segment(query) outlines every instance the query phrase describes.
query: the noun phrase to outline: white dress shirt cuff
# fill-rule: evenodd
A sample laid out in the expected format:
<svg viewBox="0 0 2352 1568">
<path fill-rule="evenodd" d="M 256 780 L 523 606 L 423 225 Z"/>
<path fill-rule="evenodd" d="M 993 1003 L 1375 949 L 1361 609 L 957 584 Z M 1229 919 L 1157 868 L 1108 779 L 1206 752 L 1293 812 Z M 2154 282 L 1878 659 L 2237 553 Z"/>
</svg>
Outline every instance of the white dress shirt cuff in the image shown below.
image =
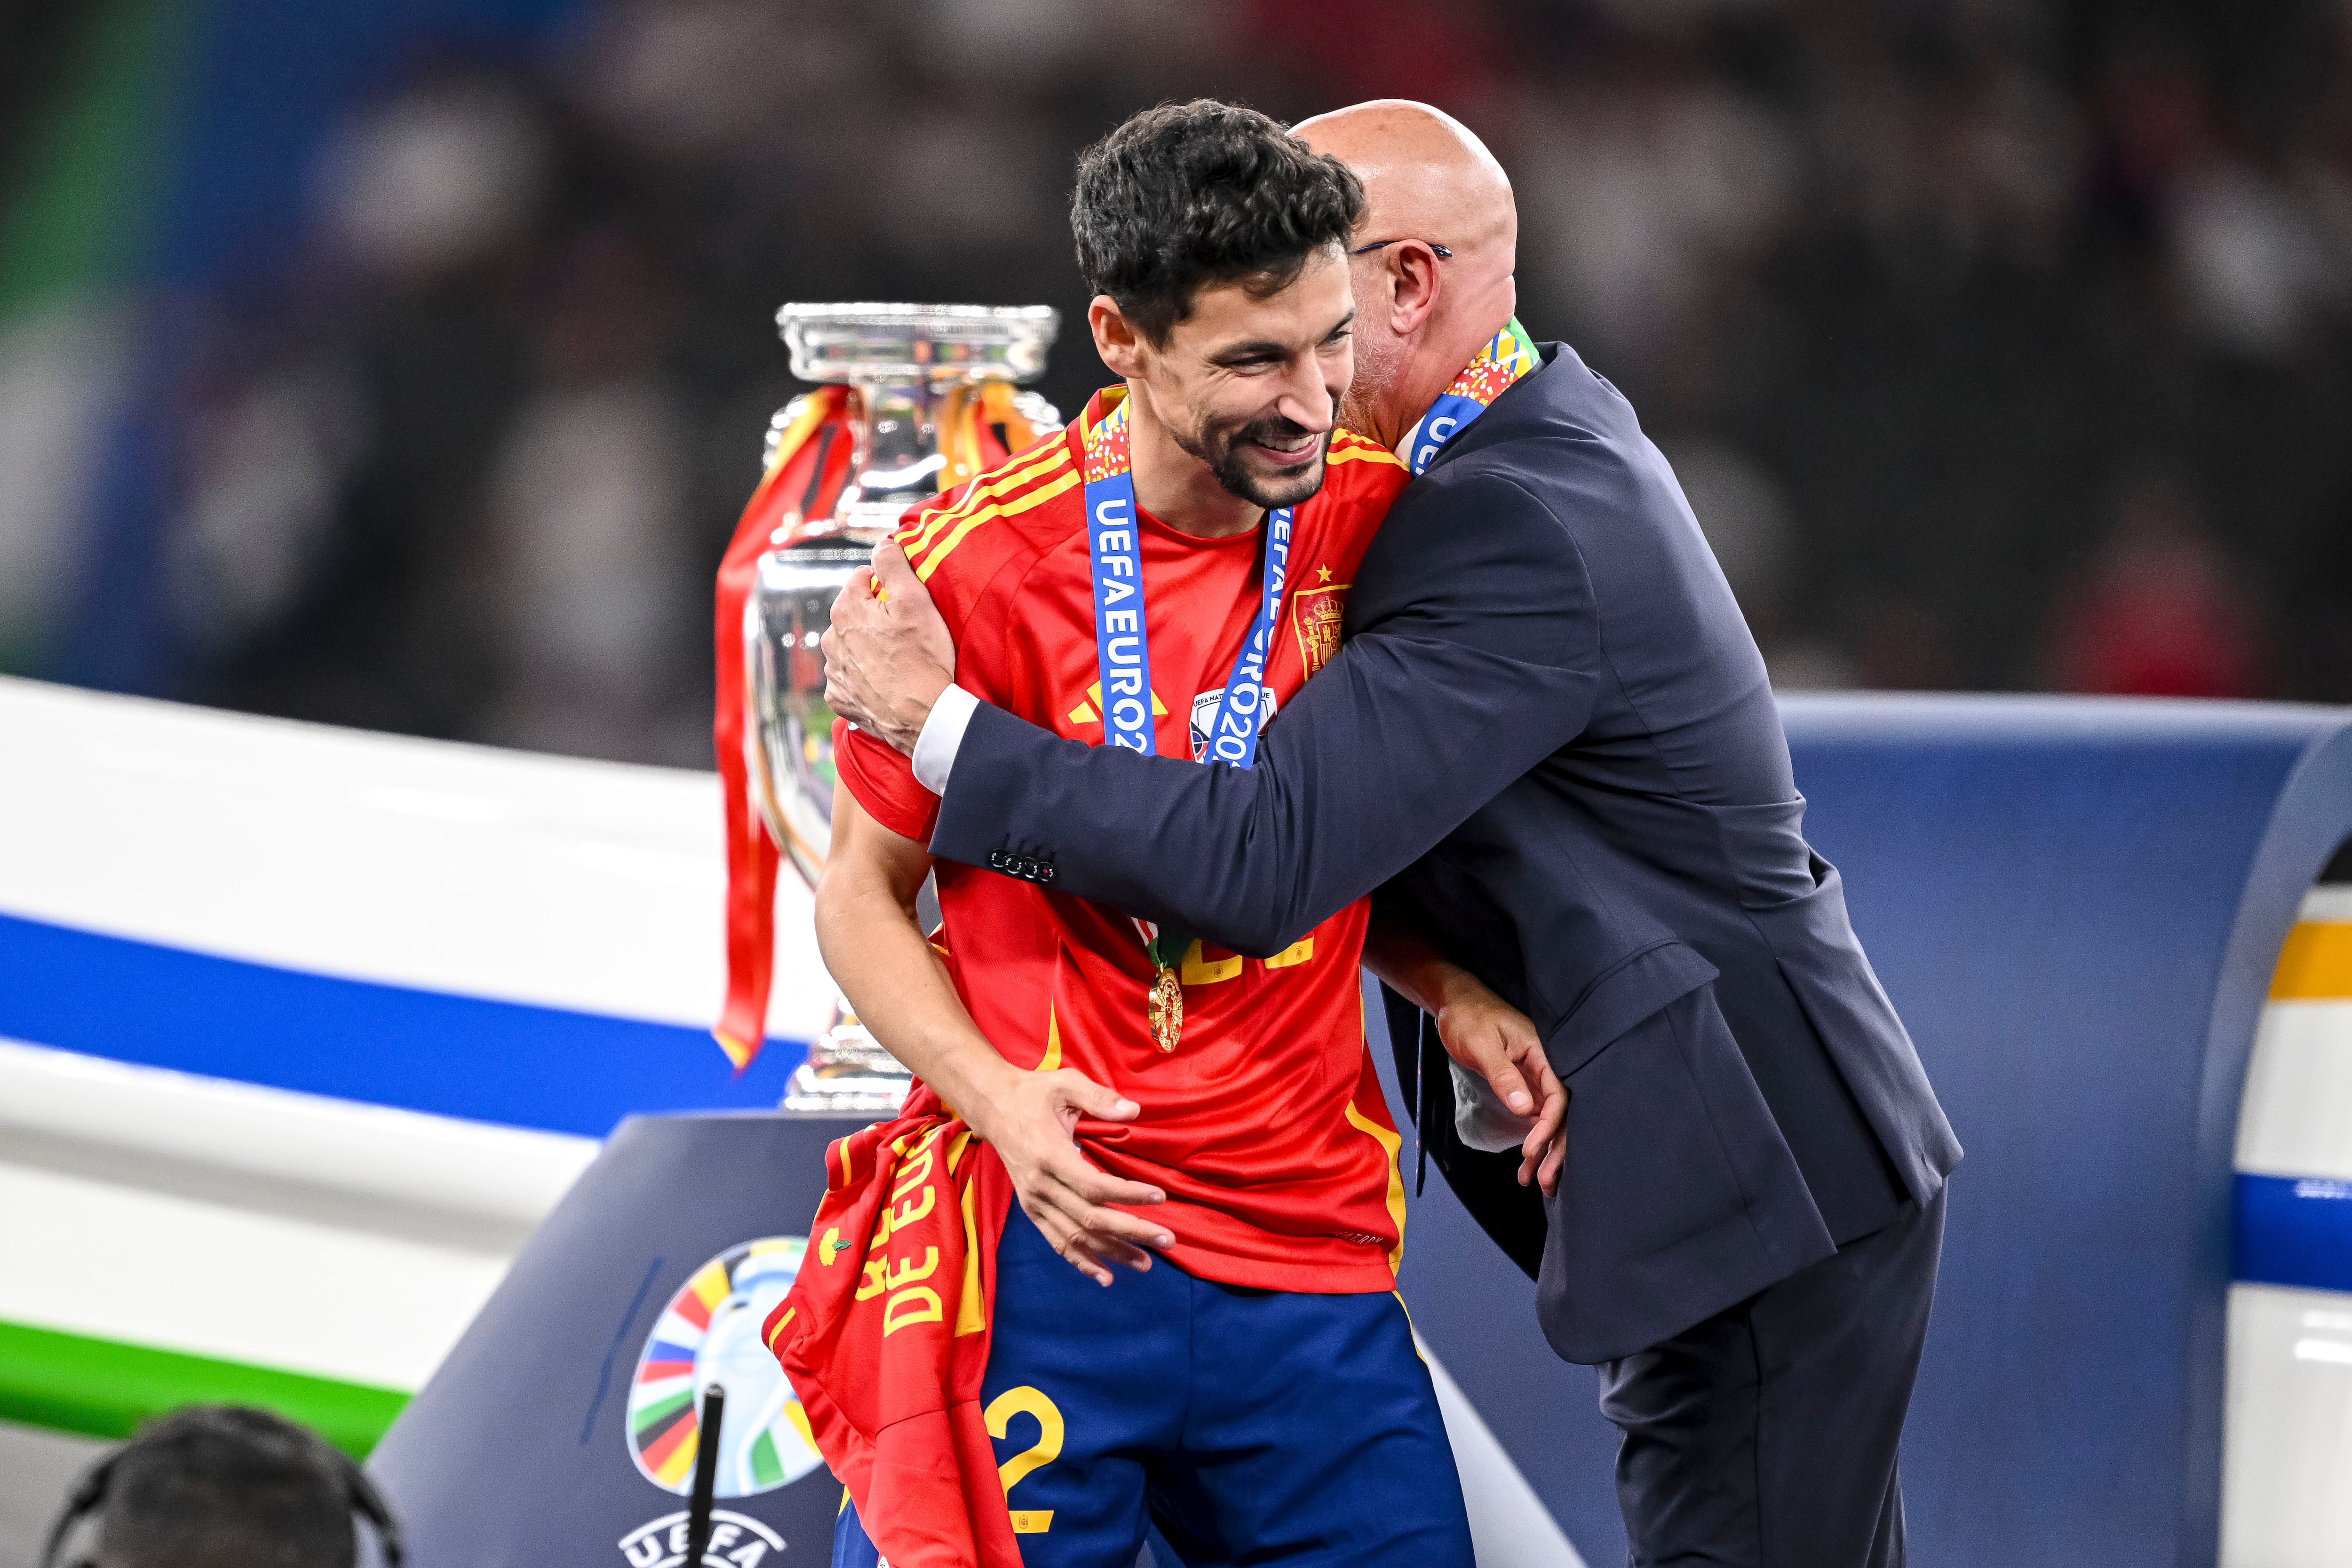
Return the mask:
<svg viewBox="0 0 2352 1568">
<path fill-rule="evenodd" d="M 964 734 L 980 700 L 971 692 L 950 683 L 936 699 L 919 734 L 910 760 L 916 780 L 935 794 L 943 795 Z"/>
</svg>

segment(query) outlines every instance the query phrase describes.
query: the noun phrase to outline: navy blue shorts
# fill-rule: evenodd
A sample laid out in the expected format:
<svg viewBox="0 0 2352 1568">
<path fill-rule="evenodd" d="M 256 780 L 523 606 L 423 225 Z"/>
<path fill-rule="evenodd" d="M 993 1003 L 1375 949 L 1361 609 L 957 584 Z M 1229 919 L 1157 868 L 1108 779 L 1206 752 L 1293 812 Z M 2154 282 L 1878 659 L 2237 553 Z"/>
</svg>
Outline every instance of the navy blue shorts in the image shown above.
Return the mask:
<svg viewBox="0 0 2352 1568">
<path fill-rule="evenodd" d="M 1403 1305 L 1393 1294 L 1323 1295 L 1245 1289 L 1196 1279 L 1160 1259 L 1141 1276 L 1121 1269 L 1106 1290 L 1058 1258 L 1016 1203 L 1001 1242 L 991 1359 L 983 1384 L 986 1414 L 1025 1568 L 1129 1568 L 1153 1524 L 1189 1568 L 1234 1563 L 1470 1568 L 1474 1559 L 1460 1485 L 1430 1375 L 1415 1349 Z M 834 1568 L 876 1568 L 877 1552 L 847 1506 L 836 1524 Z"/>
</svg>

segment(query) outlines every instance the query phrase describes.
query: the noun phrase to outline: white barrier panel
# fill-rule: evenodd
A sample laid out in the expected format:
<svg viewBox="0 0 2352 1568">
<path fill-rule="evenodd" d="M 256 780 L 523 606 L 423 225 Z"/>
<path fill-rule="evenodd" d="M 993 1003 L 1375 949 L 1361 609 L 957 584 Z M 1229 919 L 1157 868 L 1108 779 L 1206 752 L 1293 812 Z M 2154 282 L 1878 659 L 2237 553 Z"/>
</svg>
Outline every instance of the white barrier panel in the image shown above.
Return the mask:
<svg viewBox="0 0 2352 1568">
<path fill-rule="evenodd" d="M 2239 1176 L 2239 1280 L 2230 1291 L 2221 1563 L 2224 1568 L 2337 1568 L 2352 1560 L 2352 1290 L 2312 1288 L 2310 1280 L 2352 1281 L 2352 1260 L 2339 1251 L 2352 1226 L 2332 1217 L 2352 1211 L 2352 886 L 2315 888 L 2288 944 L 2256 1039 L 2242 1109 L 2236 1162 Z"/>
<path fill-rule="evenodd" d="M 739 1080 L 706 1031 L 722 1002 L 724 865 L 716 776 L 371 735 L 0 679 L 0 1416 L 107 1432 L 135 1417 L 141 1380 L 174 1400 L 212 1386 L 269 1390 L 359 1448 L 424 1381 L 620 1114 L 644 1108 L 774 1103 L 783 1069 L 772 1062 Z M 834 992 L 815 953 L 804 889 L 789 879 L 781 892 L 772 1036 L 804 1040 L 828 1020 Z"/>
<path fill-rule="evenodd" d="M 715 1021 L 723 996 L 724 862 L 716 775 L 534 755 L 268 719 L 0 678 L 0 912 L 299 971 L 706 1030 Z M 806 1040 L 827 1022 L 834 992 L 814 948 L 806 889 L 788 876 L 780 889 L 773 1035 Z"/>
</svg>

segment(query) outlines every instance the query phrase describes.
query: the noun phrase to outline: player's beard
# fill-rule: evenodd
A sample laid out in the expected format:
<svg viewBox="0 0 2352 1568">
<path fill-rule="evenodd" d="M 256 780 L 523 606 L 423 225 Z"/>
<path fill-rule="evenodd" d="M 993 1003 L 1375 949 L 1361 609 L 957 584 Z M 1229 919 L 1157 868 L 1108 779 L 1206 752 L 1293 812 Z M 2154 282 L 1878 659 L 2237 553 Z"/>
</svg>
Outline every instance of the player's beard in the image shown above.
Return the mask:
<svg viewBox="0 0 2352 1568">
<path fill-rule="evenodd" d="M 1242 455 L 1245 445 L 1265 439 L 1286 439 L 1307 434 L 1304 427 L 1284 417 L 1277 416 L 1223 428 L 1210 425 L 1196 433 L 1171 432 L 1180 447 L 1209 467 L 1223 487 L 1236 497 L 1270 510 L 1297 506 L 1317 495 L 1325 481 L 1330 431 L 1320 437 L 1316 461 L 1295 475 L 1273 481 L 1250 472 Z"/>
</svg>

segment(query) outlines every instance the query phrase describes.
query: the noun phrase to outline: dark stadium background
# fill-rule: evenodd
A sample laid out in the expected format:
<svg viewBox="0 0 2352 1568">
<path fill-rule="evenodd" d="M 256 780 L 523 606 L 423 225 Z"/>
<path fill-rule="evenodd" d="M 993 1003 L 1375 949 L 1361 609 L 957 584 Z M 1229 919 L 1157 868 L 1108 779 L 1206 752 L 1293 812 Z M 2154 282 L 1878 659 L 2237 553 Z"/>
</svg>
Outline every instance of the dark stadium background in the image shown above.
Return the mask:
<svg viewBox="0 0 2352 1568">
<path fill-rule="evenodd" d="M 767 415 L 793 391 L 770 318 L 791 298 L 1083 303 L 1062 216 L 1073 152 L 1133 109 L 1166 98 L 1224 95 L 1290 119 L 1374 95 L 1434 101 L 1485 135 L 1513 174 L 1522 207 L 1521 316 L 1538 337 L 1565 337 L 1629 393 L 1678 469 L 1783 686 L 2058 689 L 2352 699 L 2352 5 L 1933 0 L 1588 0 L 1582 4 L 1297 0 L 397 0 L 350 8 L 274 0 L 57 0 L 0 8 L 0 670 L 303 718 L 602 757 L 708 766 L 709 576 L 755 471 Z M 1042 389 L 1068 411 L 1103 374 L 1073 332 Z"/>
</svg>

